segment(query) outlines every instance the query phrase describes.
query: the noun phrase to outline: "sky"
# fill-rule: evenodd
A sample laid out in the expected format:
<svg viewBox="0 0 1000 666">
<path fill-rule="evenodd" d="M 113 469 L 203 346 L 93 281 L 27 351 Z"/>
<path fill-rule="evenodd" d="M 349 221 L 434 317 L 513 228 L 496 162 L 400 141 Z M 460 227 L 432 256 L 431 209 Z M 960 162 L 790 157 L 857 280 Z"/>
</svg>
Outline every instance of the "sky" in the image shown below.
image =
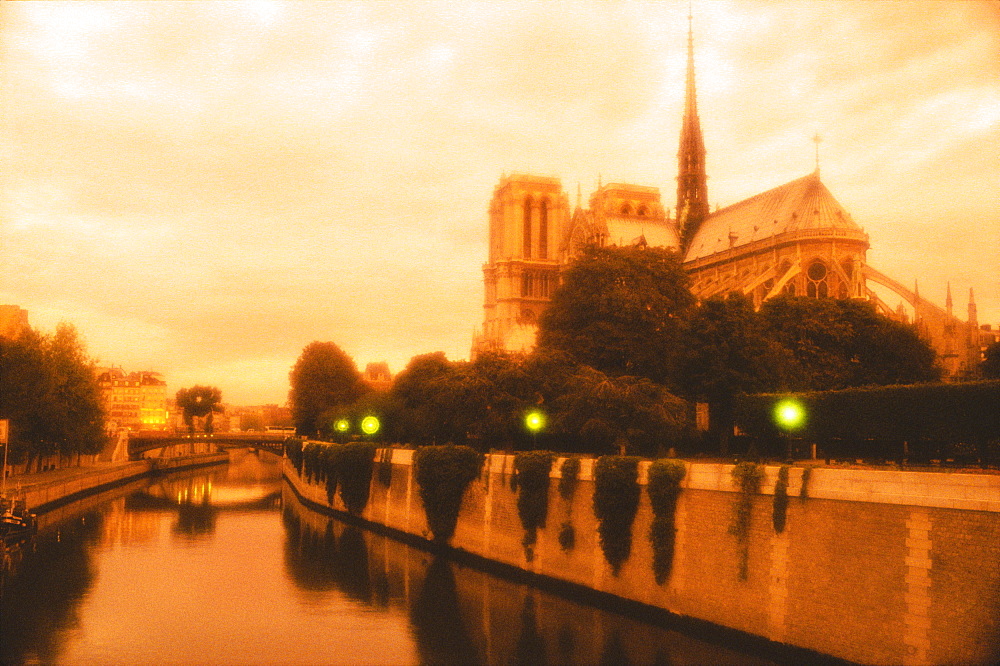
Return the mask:
<svg viewBox="0 0 1000 666">
<path fill-rule="evenodd" d="M 62 321 L 73 323 L 100 364 L 163 372 L 170 392 L 197 383 L 218 386 L 229 404 L 286 403 L 289 372 L 305 345 L 316 340 L 338 343 L 359 365 L 385 360 L 396 373 L 416 354 L 442 350 L 452 359 L 468 358 L 474 329 L 481 325 L 489 199 L 503 173 L 558 176 L 573 203 L 579 185 L 586 199 L 600 180 L 660 187 L 666 207 L 674 205 L 688 25 L 688 2 L 493 1 L 451 2 L 1 2 L 0 18 L 0 301 L 27 309 L 31 326 L 50 333 Z M 839 0 L 778 2 L 702 0 L 693 2 L 698 103 L 705 140 L 710 204 L 725 206 L 814 171 L 817 133 L 823 182 L 870 236 L 868 263 L 942 306 L 949 282 L 960 315 L 973 288 L 981 322 L 1000 326 L 1000 4 L 999 0 L 874 2 Z"/>
</svg>

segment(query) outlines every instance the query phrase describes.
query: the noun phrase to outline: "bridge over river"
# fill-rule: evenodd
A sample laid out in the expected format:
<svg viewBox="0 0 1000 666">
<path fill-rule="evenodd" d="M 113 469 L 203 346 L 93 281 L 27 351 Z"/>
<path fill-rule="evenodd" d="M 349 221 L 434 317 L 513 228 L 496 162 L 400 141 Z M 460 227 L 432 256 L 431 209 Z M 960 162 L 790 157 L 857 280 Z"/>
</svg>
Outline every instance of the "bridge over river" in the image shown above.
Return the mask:
<svg viewBox="0 0 1000 666">
<path fill-rule="evenodd" d="M 270 451 L 278 455 L 282 455 L 285 442 L 293 438 L 283 433 L 196 433 L 192 434 L 149 432 L 145 433 L 130 433 L 128 447 L 130 459 L 136 459 L 148 451 L 178 445 L 205 443 L 215 446 L 220 450 L 234 448 L 256 448 Z"/>
</svg>

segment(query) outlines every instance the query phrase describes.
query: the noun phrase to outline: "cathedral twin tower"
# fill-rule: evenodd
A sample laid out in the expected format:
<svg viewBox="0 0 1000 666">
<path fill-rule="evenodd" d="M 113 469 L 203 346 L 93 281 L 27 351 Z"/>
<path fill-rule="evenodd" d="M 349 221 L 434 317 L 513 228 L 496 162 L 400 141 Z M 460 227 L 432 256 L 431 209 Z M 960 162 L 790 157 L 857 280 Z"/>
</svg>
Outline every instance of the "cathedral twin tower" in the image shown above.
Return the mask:
<svg viewBox="0 0 1000 666">
<path fill-rule="evenodd" d="M 680 251 L 698 299 L 740 290 L 757 304 L 781 293 L 812 297 L 857 298 L 871 300 L 882 313 L 903 317 L 901 309 L 890 308 L 868 285 L 869 281 L 885 286 L 911 305 L 916 325 L 936 349 L 947 376 L 967 376 L 974 373 L 979 361 L 978 329 L 971 297 L 969 322 L 962 322 L 947 311 L 932 304 L 867 264 L 868 237 L 820 180 L 818 171 L 717 211 L 709 212 L 704 142 L 697 109 L 692 28 L 689 17 L 685 102 L 678 155 L 677 197 L 674 218 L 662 207 L 659 189 L 623 183 L 603 184 L 590 196 L 588 209 L 578 205 L 572 210 L 558 178 L 519 174 L 501 177 L 489 207 L 489 256 L 484 268 L 485 297 L 483 330 L 474 337 L 472 355 L 488 350 L 528 351 L 534 347 L 538 319 L 559 282 L 560 271 L 586 244 L 659 246 Z"/>
</svg>

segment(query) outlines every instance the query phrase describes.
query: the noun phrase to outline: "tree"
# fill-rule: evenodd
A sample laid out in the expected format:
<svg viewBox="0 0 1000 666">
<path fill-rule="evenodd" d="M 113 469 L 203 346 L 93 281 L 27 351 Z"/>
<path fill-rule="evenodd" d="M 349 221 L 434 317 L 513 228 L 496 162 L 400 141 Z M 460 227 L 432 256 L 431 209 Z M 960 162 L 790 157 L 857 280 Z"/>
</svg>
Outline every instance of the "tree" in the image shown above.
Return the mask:
<svg viewBox="0 0 1000 666">
<path fill-rule="evenodd" d="M 579 366 L 574 374 L 567 379 L 562 395 L 555 400 L 553 414 L 558 429 L 572 440 L 581 441 L 588 452 L 654 456 L 664 444 L 681 437 L 688 427 L 686 403 L 663 387 L 643 377 L 626 376 L 612 377 L 587 366 Z"/>
<path fill-rule="evenodd" d="M 464 369 L 448 361 L 444 352 L 433 352 L 413 357 L 403 371 L 395 378 L 390 394 L 399 403 L 405 426 L 404 431 L 407 439 L 415 443 L 444 443 L 464 439 L 461 426 L 456 423 L 463 407 L 459 398 L 463 381 Z"/>
<path fill-rule="evenodd" d="M 928 343 L 921 339 L 913 326 L 892 320 L 876 312 L 872 304 L 864 301 L 782 296 L 764 302 L 760 312 L 767 334 L 790 352 L 792 365 L 788 375 L 790 385 L 775 388 L 798 390 L 821 390 L 874 385 L 904 384 L 939 380 L 940 371 L 935 365 L 935 353 Z"/>
<path fill-rule="evenodd" d="M 313 436 L 322 430 L 324 426 L 320 417 L 332 408 L 353 403 L 364 391 L 357 368 L 353 360 L 333 342 L 312 342 L 304 348 L 290 374 L 290 400 L 293 421 L 299 435 Z"/>
<path fill-rule="evenodd" d="M 985 358 L 980 367 L 984 378 L 991 379 L 1000 379 L 1000 342 L 994 342 L 985 350 Z"/>
<path fill-rule="evenodd" d="M 47 359 L 51 374 L 55 412 L 62 434 L 58 439 L 60 452 L 67 455 L 74 453 L 95 454 L 100 452 L 106 442 L 104 412 L 94 363 L 87 357 L 85 348 L 74 326 L 61 322 L 57 327 L 55 335 L 48 342 Z"/>
<path fill-rule="evenodd" d="M 60 324 L 53 336 L 43 335 L 30 328 L 15 339 L 0 339 L 0 376 L 4 380 L 0 395 L 0 417 L 11 420 L 10 453 L 14 460 L 27 458 L 30 467 L 34 459 L 53 454 L 97 453 L 105 446 L 104 417 L 94 364 L 86 355 L 85 348 L 72 324 Z"/>
<path fill-rule="evenodd" d="M 629 375 L 646 377 L 658 383 L 672 385 L 682 324 L 695 300 L 689 290 L 689 280 L 676 253 L 664 249 L 644 247 L 603 247 L 589 246 L 565 271 L 563 284 L 554 292 L 551 303 L 540 318 L 538 345 L 540 349 L 563 351 L 579 362 L 613 376 Z"/>
<path fill-rule="evenodd" d="M 770 336 L 748 297 L 739 293 L 731 293 L 723 297 L 714 297 L 700 303 L 693 312 L 685 328 L 678 378 L 684 394 L 691 400 L 709 402 L 710 430 L 725 448 L 726 436 L 732 432 L 732 413 L 735 394 L 751 393 L 777 389 L 787 382 L 788 370 L 793 361 L 791 353 Z"/>
<path fill-rule="evenodd" d="M 219 388 L 198 385 L 188 389 L 180 389 L 176 395 L 176 401 L 177 407 L 183 410 L 183 417 L 190 433 L 194 433 L 194 418 L 201 418 L 205 416 L 204 431 L 209 434 L 213 432 L 213 414 L 222 411 L 221 402 L 221 392 Z"/>
</svg>

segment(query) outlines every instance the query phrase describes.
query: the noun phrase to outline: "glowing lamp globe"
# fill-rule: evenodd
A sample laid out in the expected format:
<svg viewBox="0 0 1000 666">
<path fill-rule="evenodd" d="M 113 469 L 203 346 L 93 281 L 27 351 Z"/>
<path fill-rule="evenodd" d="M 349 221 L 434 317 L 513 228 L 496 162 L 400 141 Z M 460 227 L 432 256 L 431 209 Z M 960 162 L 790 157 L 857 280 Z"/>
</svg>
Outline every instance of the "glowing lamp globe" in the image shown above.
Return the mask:
<svg viewBox="0 0 1000 666">
<path fill-rule="evenodd" d="M 348 419 L 338 419 L 335 424 L 335 428 L 337 431 L 342 433 L 347 432 L 350 426 Z"/>
<path fill-rule="evenodd" d="M 535 411 L 531 411 L 525 417 L 525 426 L 534 434 L 541 430 L 545 425 L 545 417 L 541 412 Z"/>
<path fill-rule="evenodd" d="M 804 424 L 806 415 L 803 406 L 798 402 L 792 399 L 786 399 L 777 404 L 774 411 L 774 417 L 778 426 L 789 431 L 794 430 L 800 427 Z"/>
<path fill-rule="evenodd" d="M 361 423 L 361 428 L 363 432 L 369 435 L 374 435 L 380 430 L 380 423 L 377 417 L 371 416 L 366 416 Z"/>
</svg>

